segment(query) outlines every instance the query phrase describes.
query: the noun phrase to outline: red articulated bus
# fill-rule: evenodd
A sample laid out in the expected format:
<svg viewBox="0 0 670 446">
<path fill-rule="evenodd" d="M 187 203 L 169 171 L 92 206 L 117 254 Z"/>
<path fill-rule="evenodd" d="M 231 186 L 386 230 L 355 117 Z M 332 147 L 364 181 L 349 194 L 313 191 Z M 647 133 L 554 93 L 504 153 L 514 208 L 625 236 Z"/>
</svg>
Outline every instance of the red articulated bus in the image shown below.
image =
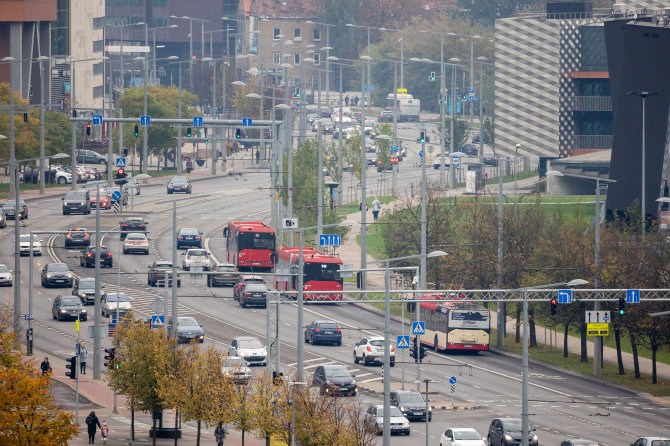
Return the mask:
<svg viewBox="0 0 670 446">
<path fill-rule="evenodd" d="M 226 239 L 227 257 L 227 261 L 235 265 L 238 271 L 244 271 L 259 272 L 264 271 L 271 272 L 274 267 L 275 245 L 275 230 L 260 222 L 230 222 L 226 228 L 224 228 L 223 235 Z"/>
<path fill-rule="evenodd" d="M 342 300 L 342 294 L 332 292 L 343 290 L 343 283 L 339 273 L 342 260 L 338 258 L 322 254 L 312 248 L 303 248 L 304 277 L 303 288 L 304 292 L 325 291 L 321 294 L 304 294 L 304 301 L 333 301 Z M 294 246 L 289 248 L 278 248 L 274 286 L 279 291 L 298 291 L 298 278 L 297 274 L 299 266 L 299 248 Z"/>
</svg>

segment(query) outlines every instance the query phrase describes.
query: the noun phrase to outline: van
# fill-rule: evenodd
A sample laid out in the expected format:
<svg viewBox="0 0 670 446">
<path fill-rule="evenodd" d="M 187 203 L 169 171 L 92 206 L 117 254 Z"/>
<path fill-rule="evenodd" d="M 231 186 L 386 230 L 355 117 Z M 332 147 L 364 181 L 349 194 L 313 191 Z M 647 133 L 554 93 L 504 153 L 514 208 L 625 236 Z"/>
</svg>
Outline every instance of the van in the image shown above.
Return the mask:
<svg viewBox="0 0 670 446">
<path fill-rule="evenodd" d="M 79 190 L 75 191 L 68 191 L 63 199 L 63 215 L 68 215 L 75 212 L 79 212 L 83 214 L 91 214 L 90 201 L 90 192 L 87 190 Z"/>
<path fill-rule="evenodd" d="M 77 155 L 77 163 L 84 164 L 107 164 L 107 159 L 101 155 L 96 152 L 89 150 L 85 150 L 81 149 L 83 150 L 78 150 Z"/>
</svg>

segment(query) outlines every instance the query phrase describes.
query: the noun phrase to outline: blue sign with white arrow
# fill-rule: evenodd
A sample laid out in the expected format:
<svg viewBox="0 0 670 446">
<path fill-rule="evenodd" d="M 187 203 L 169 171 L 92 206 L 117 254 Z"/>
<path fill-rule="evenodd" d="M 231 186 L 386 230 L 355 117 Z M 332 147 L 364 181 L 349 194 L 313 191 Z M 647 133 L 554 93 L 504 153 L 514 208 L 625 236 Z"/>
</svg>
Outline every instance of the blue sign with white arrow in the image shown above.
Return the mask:
<svg viewBox="0 0 670 446">
<path fill-rule="evenodd" d="M 375 91 L 376 88 L 375 85 L 369 84 L 364 86 L 364 91 Z"/>
<path fill-rule="evenodd" d="M 401 349 L 405 348 L 409 348 L 410 343 L 410 339 L 409 335 L 406 335 L 402 336 L 397 336 L 397 341 L 396 348 Z"/>
<path fill-rule="evenodd" d="M 242 126 L 244 127 L 248 127 L 252 126 L 253 120 L 252 122 L 252 118 L 243 118 L 242 121 Z"/>
<path fill-rule="evenodd" d="M 455 384 L 457 380 L 456 377 L 451 376 L 449 380 L 450 384 Z"/>
<path fill-rule="evenodd" d="M 460 157 L 458 156 L 452 156 L 452 163 L 453 167 L 457 168 L 460 167 Z"/>
<path fill-rule="evenodd" d="M 572 303 L 572 290 L 570 289 L 560 289 L 562 290 L 558 290 L 558 303 L 564 304 L 568 304 Z"/>
<path fill-rule="evenodd" d="M 640 303 L 640 290 L 638 289 L 627 289 L 626 292 L 626 302 L 629 303 Z"/>
<path fill-rule="evenodd" d="M 92 124 L 95 125 L 102 125 L 102 119 L 103 119 L 102 115 L 93 115 L 92 118 Z"/>
<path fill-rule="evenodd" d="M 203 125 L 203 117 L 198 116 L 194 116 L 196 117 L 193 117 L 193 126 L 196 127 L 202 127 Z"/>
<path fill-rule="evenodd" d="M 148 115 L 142 115 L 140 118 L 140 125 L 143 126 L 150 126 L 150 116 Z"/>
<path fill-rule="evenodd" d="M 414 321 L 416 322 L 412 322 L 412 334 L 415 335 L 421 335 L 425 334 L 425 322 L 423 321 Z"/>
<path fill-rule="evenodd" d="M 322 246 L 340 246 L 341 244 L 341 236 L 339 235 L 320 235 L 319 238 L 319 245 Z"/>
</svg>

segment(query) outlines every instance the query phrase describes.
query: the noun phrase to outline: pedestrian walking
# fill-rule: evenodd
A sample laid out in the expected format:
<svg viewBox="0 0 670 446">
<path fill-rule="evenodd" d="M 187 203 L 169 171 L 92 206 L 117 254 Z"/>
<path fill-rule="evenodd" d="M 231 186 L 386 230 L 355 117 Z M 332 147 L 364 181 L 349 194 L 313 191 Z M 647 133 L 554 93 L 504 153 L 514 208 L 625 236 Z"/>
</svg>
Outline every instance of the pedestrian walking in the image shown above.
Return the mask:
<svg viewBox="0 0 670 446">
<path fill-rule="evenodd" d="M 225 443 L 224 442 L 226 435 L 225 429 L 222 424 L 223 423 L 219 423 L 214 433 L 217 444 L 217 446 L 221 446 Z"/>
<path fill-rule="evenodd" d="M 193 169 L 193 162 L 191 158 L 187 158 L 186 167 L 187 173 L 190 174 Z"/>
<path fill-rule="evenodd" d="M 103 444 L 106 444 L 109 431 L 109 426 L 105 419 L 102 423 L 101 426 L 101 435 L 103 439 Z"/>
<path fill-rule="evenodd" d="M 256 164 L 259 164 L 260 158 L 260 151 L 258 148 L 255 155 L 256 159 Z"/>
<path fill-rule="evenodd" d="M 347 107 L 349 106 L 349 102 L 350 100 L 347 94 L 344 98 L 345 106 Z"/>
<path fill-rule="evenodd" d="M 49 362 L 48 357 L 45 357 L 40 366 L 42 373 L 43 377 L 45 375 L 50 376 L 52 373 L 52 369 Z"/>
<path fill-rule="evenodd" d="M 356 106 L 357 108 L 360 99 L 359 98 L 356 94 L 354 97 L 354 106 Z"/>
<path fill-rule="evenodd" d="M 372 203 L 372 207 L 373 215 L 374 222 L 377 222 L 378 216 L 381 209 L 381 204 L 377 197 L 375 197 Z"/>
<path fill-rule="evenodd" d="M 94 444 L 96 431 L 97 431 L 97 427 L 101 427 L 100 421 L 93 410 L 87 417 L 85 421 L 88 428 L 89 444 Z"/>
<path fill-rule="evenodd" d="M 80 373 L 85 374 L 86 374 L 86 364 L 88 356 L 88 351 L 84 343 L 80 343 L 80 350 L 79 354 L 80 358 Z"/>
</svg>

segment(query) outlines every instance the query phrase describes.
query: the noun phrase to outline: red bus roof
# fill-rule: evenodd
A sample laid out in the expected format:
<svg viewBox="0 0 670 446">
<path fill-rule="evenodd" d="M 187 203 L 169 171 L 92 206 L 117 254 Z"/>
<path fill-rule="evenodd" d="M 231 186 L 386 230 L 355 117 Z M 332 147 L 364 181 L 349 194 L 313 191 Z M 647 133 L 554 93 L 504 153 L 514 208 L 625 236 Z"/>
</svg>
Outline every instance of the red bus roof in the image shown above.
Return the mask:
<svg viewBox="0 0 670 446">
<path fill-rule="evenodd" d="M 303 259 L 304 263 L 327 263 L 342 264 L 342 260 L 339 258 L 325 255 L 312 248 L 307 247 L 303 247 Z M 277 249 L 277 257 L 286 261 L 289 261 L 294 264 L 297 264 L 299 260 L 299 247 L 281 247 Z"/>
<path fill-rule="evenodd" d="M 229 231 L 248 232 L 253 232 L 270 233 L 274 234 L 275 230 L 260 222 L 229 222 Z"/>
<path fill-rule="evenodd" d="M 483 309 L 481 301 L 474 301 L 469 299 L 463 294 L 458 295 L 454 293 L 447 297 L 444 293 L 425 293 L 420 296 L 418 300 L 435 300 L 437 299 L 444 300 L 448 299 L 452 301 L 442 302 L 421 302 L 419 307 L 425 308 L 429 310 L 434 311 L 442 307 L 450 309 L 463 309 L 467 306 L 469 310 L 474 305 Z M 457 303 L 453 301 L 457 299 Z"/>
</svg>

